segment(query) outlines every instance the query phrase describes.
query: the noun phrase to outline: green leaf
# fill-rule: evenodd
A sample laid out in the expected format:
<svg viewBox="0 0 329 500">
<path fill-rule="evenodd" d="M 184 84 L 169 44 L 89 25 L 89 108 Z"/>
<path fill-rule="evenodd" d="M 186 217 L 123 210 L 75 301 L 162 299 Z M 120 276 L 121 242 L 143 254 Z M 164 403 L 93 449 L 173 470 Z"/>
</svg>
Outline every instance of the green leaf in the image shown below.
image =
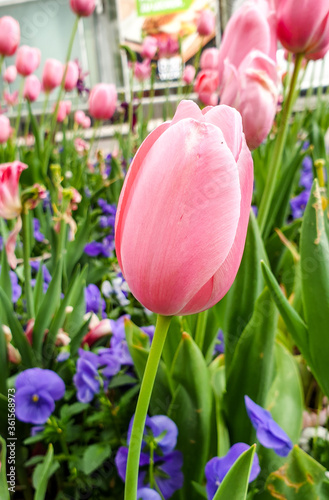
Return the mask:
<svg viewBox="0 0 329 500">
<path fill-rule="evenodd" d="M 75 415 L 76 415 L 88 409 L 89 405 L 89 404 L 86 403 L 76 402 L 70 405 L 66 404 L 64 404 L 61 408 L 60 413 L 61 419 L 68 419 Z"/>
<path fill-rule="evenodd" d="M 53 462 L 53 457 L 54 453 L 52 444 L 49 444 L 48 450 L 43 463 L 38 465 L 35 470 L 33 474 L 33 485 L 36 490 L 34 500 L 44 500 L 45 498 L 49 478 L 55 471 L 59 466 L 58 462 Z"/>
<path fill-rule="evenodd" d="M 82 470 L 87 476 L 93 472 L 102 465 L 105 460 L 110 457 L 111 453 L 111 446 L 107 443 L 97 443 L 92 445 L 85 449 L 83 456 L 82 463 Z"/>
<path fill-rule="evenodd" d="M 175 392 L 169 411 L 169 415 L 175 422 L 179 430 L 178 439 L 178 448 L 184 454 L 183 472 L 186 478 L 192 478 L 197 482 L 201 482 L 204 474 L 204 468 L 208 458 L 210 435 L 209 429 L 211 421 L 212 397 L 210 382 L 210 374 L 203 356 L 200 350 L 188 333 L 183 333 L 182 338 L 174 359 L 171 371 L 172 378 L 179 384 Z M 193 498 L 194 489 L 189 481 L 184 482 L 184 498 Z"/>
<path fill-rule="evenodd" d="M 78 229 L 76 234 L 74 240 L 68 243 L 67 248 L 66 257 L 65 255 L 67 275 L 69 280 L 75 266 L 84 253 L 84 249 L 89 240 L 90 232 L 90 216 L 88 212 L 84 218 L 79 222 Z"/>
<path fill-rule="evenodd" d="M 12 300 L 12 288 L 10 276 L 10 269 L 7 258 L 7 254 L 4 248 L 2 252 L 1 265 L 0 282 L 0 286 L 5 292 L 7 296 L 10 301 Z"/>
<path fill-rule="evenodd" d="M 213 389 L 214 397 L 215 416 L 217 437 L 217 452 L 219 456 L 224 456 L 229 451 L 230 445 L 230 440 L 227 426 L 224 411 L 224 396 L 226 392 L 226 380 L 224 359 L 220 360 L 224 357 L 218 357 L 213 361 L 209 367 L 211 378 L 211 384 Z"/>
<path fill-rule="evenodd" d="M 129 61 L 135 63 L 137 59 L 137 57 L 135 51 L 132 50 L 129 46 L 125 45 L 121 44 L 123 45 L 120 45 L 120 49 L 124 50 L 127 56 L 128 60 Z"/>
<path fill-rule="evenodd" d="M 253 446 L 240 455 L 240 456 L 233 465 L 224 478 L 212 500 L 245 500 L 247 496 L 249 480 L 249 478 L 252 466 L 256 445 Z"/>
<path fill-rule="evenodd" d="M 43 288 L 44 281 L 43 274 L 43 261 L 41 261 L 39 267 L 37 274 L 35 287 L 34 288 L 33 293 L 33 297 L 35 313 L 37 316 L 44 295 Z"/>
<path fill-rule="evenodd" d="M 10 498 L 9 490 L 8 488 L 12 486 L 10 483 L 10 475 L 9 478 L 9 483 L 7 483 L 7 478 L 6 474 L 7 474 L 6 466 L 7 462 L 6 455 L 6 442 L 0 435 L 0 444 L 1 448 L 0 459 L 2 465 L 0 471 L 0 496 L 1 500 L 9 500 Z M 10 467 L 14 466 L 9 464 L 8 465 L 8 472 L 10 472 Z M 13 485 L 14 490 L 15 492 L 15 485 Z"/>
<path fill-rule="evenodd" d="M 255 441 L 255 431 L 246 412 L 244 396 L 247 395 L 257 404 L 264 407 L 273 372 L 273 353 L 277 322 L 277 316 L 274 304 L 266 287 L 257 300 L 252 317 L 242 334 L 236 347 L 227 380 L 227 391 L 226 398 L 228 421 L 232 442 L 244 442 L 250 444 Z"/>
<path fill-rule="evenodd" d="M 311 366 L 313 372 L 314 365 L 316 365 L 316 371 L 314 374 L 326 395 L 329 395 L 329 365 L 328 361 L 329 351 L 328 319 L 329 317 L 329 243 L 326 231 L 322 203 L 321 195 L 317 180 L 315 180 L 312 189 L 311 195 L 306 208 L 302 225 L 300 249 L 301 260 L 302 291 L 305 316 L 309 331 L 309 346 L 310 356 L 313 362 Z"/>
</svg>

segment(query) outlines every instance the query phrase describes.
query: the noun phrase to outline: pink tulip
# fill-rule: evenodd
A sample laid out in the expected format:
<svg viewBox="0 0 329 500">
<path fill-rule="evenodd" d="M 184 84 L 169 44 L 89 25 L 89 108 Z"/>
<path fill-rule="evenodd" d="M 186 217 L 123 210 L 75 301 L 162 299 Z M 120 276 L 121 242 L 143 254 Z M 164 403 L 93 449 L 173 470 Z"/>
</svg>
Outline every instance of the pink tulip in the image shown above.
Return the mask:
<svg viewBox="0 0 329 500">
<path fill-rule="evenodd" d="M 74 120 L 78 125 L 82 126 L 82 125 L 84 121 L 86 116 L 84 112 L 81 110 L 79 110 L 75 112 L 74 116 Z"/>
<path fill-rule="evenodd" d="M 28 166 L 18 161 L 15 161 L 11 163 L 0 164 L 0 217 L 7 219 L 13 219 L 20 215 L 22 207 L 19 192 L 19 179 L 21 174 Z"/>
<path fill-rule="evenodd" d="M 208 9 L 204 9 L 206 10 L 202 10 L 199 16 L 197 23 L 197 32 L 202 36 L 208 36 L 212 34 L 214 32 L 215 28 L 215 17 L 214 13 L 210 10 Z"/>
<path fill-rule="evenodd" d="M 86 344 L 91 347 L 95 342 L 105 336 L 109 336 L 112 332 L 111 323 L 110 319 L 99 320 L 97 316 L 93 313 L 89 313 L 84 316 L 85 322 L 91 315 L 91 319 L 89 323 L 89 332 L 85 336 L 82 341 L 82 345 Z"/>
<path fill-rule="evenodd" d="M 59 61 L 55 59 L 48 59 L 45 63 L 43 71 L 42 82 L 43 88 L 45 92 L 50 92 L 60 85 L 62 80 L 64 71 L 63 64 Z"/>
<path fill-rule="evenodd" d="M 7 116 L 3 115 L 0 115 L 0 144 L 6 143 L 11 134 L 11 127 L 10 122 Z"/>
<path fill-rule="evenodd" d="M 90 94 L 89 101 L 89 111 L 92 117 L 98 120 L 109 120 L 113 115 L 115 111 L 117 102 L 117 94 L 116 89 L 114 84 L 107 84 L 101 83 L 96 85 L 95 85 Z"/>
<path fill-rule="evenodd" d="M 218 102 L 218 94 L 219 80 L 218 71 L 210 70 L 201 70 L 198 74 L 194 86 L 194 91 L 198 93 L 199 98 L 204 104 L 209 105 L 216 105 Z"/>
<path fill-rule="evenodd" d="M 41 54 L 40 49 L 27 46 L 28 45 L 23 45 L 18 49 L 16 57 L 16 64 L 17 72 L 21 75 L 25 77 L 31 75 L 39 66 L 41 58 Z"/>
<path fill-rule="evenodd" d="M 77 62 L 69 61 L 66 75 L 65 79 L 65 83 L 64 87 L 66 91 L 72 91 L 76 86 L 78 81 L 79 75 L 79 70 L 78 65 L 75 63 Z"/>
<path fill-rule="evenodd" d="M 82 124 L 82 128 L 86 129 L 89 128 L 90 128 L 91 124 L 91 120 L 89 116 L 86 116 Z"/>
<path fill-rule="evenodd" d="M 66 101 L 68 100 L 64 101 L 60 101 L 58 109 L 57 118 L 57 122 L 62 123 L 70 113 L 71 111 L 72 104 L 71 101 Z M 55 104 L 54 109 L 56 106 Z"/>
<path fill-rule="evenodd" d="M 90 16 L 93 12 L 95 8 L 96 2 L 95 0 L 70 0 L 70 4 L 71 8 L 75 14 L 81 17 L 86 17 Z"/>
<path fill-rule="evenodd" d="M 301 2 L 297 0 L 276 0 L 277 30 L 278 37 L 283 46 L 291 52 L 305 54 L 308 59 L 318 59 L 323 57 L 329 49 L 329 5 L 328 0 L 318 0 L 315 2 L 312 0 L 304 0 Z"/>
<path fill-rule="evenodd" d="M 169 37 L 164 40 L 158 40 L 158 46 L 159 58 L 169 58 L 175 55 L 179 52 L 179 44 L 176 38 Z"/>
<path fill-rule="evenodd" d="M 143 58 L 149 59 L 153 59 L 157 51 L 158 47 L 158 42 L 156 38 L 151 36 L 147 36 L 143 41 L 141 54 Z"/>
<path fill-rule="evenodd" d="M 142 62 L 135 62 L 133 67 L 134 69 L 134 75 L 137 80 L 141 82 L 146 80 L 150 78 L 151 74 L 151 64 L 149 59 L 146 59 Z"/>
<path fill-rule="evenodd" d="M 192 83 L 194 79 L 196 71 L 194 66 L 192 65 L 186 65 L 183 72 L 182 79 L 182 80 L 188 85 Z"/>
<path fill-rule="evenodd" d="M 246 56 L 252 50 L 260 50 L 274 60 L 276 59 L 276 50 L 277 42 L 275 30 L 275 23 L 274 12 L 270 10 L 269 5 L 265 0 L 246 1 L 232 16 L 227 24 L 219 51 L 219 77 L 221 82 L 224 66 L 225 59 L 229 59 L 230 63 L 238 67 Z"/>
<path fill-rule="evenodd" d="M 211 48 L 209 48 L 203 51 L 201 55 L 200 62 L 200 68 L 203 69 L 218 70 L 219 64 L 219 51 L 220 50 L 215 47 Z"/>
<path fill-rule="evenodd" d="M 12 92 L 14 93 L 10 93 L 6 91 L 4 91 L 4 100 L 5 100 L 7 105 L 11 107 L 13 107 L 17 105 L 19 101 L 19 92 L 17 91 Z"/>
<path fill-rule="evenodd" d="M 272 59 L 259 51 L 252 51 L 241 64 L 238 69 L 227 61 L 225 62 L 220 99 L 221 104 L 225 104 L 234 107 L 241 113 L 244 131 L 249 149 L 254 149 L 260 145 L 270 132 L 273 123 L 277 108 L 278 96 L 278 76 L 276 66 Z"/>
<path fill-rule="evenodd" d="M 9 83 L 13 83 L 15 80 L 17 76 L 17 71 L 16 66 L 12 65 L 7 67 L 4 73 L 4 77 L 3 78 L 5 82 Z"/>
<path fill-rule="evenodd" d="M 25 99 L 31 102 L 35 102 L 38 97 L 40 93 L 41 89 L 41 83 L 36 75 L 31 75 L 26 78 L 24 86 L 24 92 L 23 94 Z"/>
<path fill-rule="evenodd" d="M 197 313 L 213 306 L 227 293 L 236 275 L 243 252 L 250 210 L 253 185 L 253 161 L 245 142 L 240 114 L 228 106 L 217 106 L 201 111 L 193 101 L 181 101 L 172 121 L 163 123 L 152 132 L 141 145 L 133 160 L 126 177 L 119 201 L 115 227 L 115 245 L 120 267 L 131 291 L 146 308 L 163 315 L 177 315 Z M 195 227 L 201 227 L 203 231 L 195 231 Z"/>
<path fill-rule="evenodd" d="M 12 56 L 16 51 L 20 41 L 20 27 L 18 22 L 13 18 L 9 16 L 5 16 L 0 19 L 0 55 L 5 56 Z"/>
</svg>

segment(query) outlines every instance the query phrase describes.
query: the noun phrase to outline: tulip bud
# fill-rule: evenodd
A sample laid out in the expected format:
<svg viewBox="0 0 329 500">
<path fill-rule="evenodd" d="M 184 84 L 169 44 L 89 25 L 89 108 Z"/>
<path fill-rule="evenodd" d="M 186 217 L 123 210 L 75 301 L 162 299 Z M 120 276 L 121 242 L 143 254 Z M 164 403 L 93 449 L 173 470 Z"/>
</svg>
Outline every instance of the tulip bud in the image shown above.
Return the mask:
<svg viewBox="0 0 329 500">
<path fill-rule="evenodd" d="M 63 77 L 64 68 L 61 62 L 55 59 L 48 59 L 45 63 L 44 70 L 43 68 L 42 82 L 43 88 L 45 92 L 50 92 L 60 85 Z"/>
<path fill-rule="evenodd" d="M 152 132 L 141 145 L 130 166 L 119 200 L 115 228 L 115 245 L 120 267 L 131 291 L 146 308 L 163 315 L 182 315 L 196 313 L 210 308 L 225 295 L 233 282 L 242 257 L 250 211 L 253 183 L 253 161 L 245 142 L 240 115 L 236 110 L 226 106 L 217 106 L 201 111 L 193 101 L 181 101 L 172 121 L 163 123 Z M 195 231 L 195 227 L 202 227 L 202 231 Z"/>
<path fill-rule="evenodd" d="M 74 120 L 78 125 L 82 126 L 82 125 L 84 121 L 86 116 L 84 112 L 81 110 L 79 110 L 75 112 L 74 116 Z"/>
<path fill-rule="evenodd" d="M 95 8 L 96 3 L 95 0 L 70 0 L 70 5 L 73 12 L 77 15 L 81 17 L 86 17 L 90 16 L 93 12 Z"/>
<path fill-rule="evenodd" d="M 66 91 L 72 91 L 76 86 L 78 81 L 79 75 L 79 70 L 78 66 L 75 62 L 71 61 L 69 61 L 66 74 L 64 87 Z"/>
<path fill-rule="evenodd" d="M 21 174 L 28 166 L 18 161 L 15 161 L 11 163 L 0 164 L 0 217 L 7 219 L 12 219 L 18 216 L 21 212 L 22 208 L 19 193 L 19 179 Z"/>
<path fill-rule="evenodd" d="M 24 92 L 23 94 L 25 99 L 31 102 L 35 102 L 38 97 L 40 93 L 41 87 L 41 83 L 36 75 L 31 75 L 26 78 L 24 86 Z"/>
<path fill-rule="evenodd" d="M 198 93 L 199 98 L 204 104 L 209 105 L 216 105 L 218 102 L 218 94 L 219 80 L 218 71 L 210 70 L 203 70 L 198 73 L 195 83 L 194 87 L 194 91 Z"/>
<path fill-rule="evenodd" d="M 146 80 L 150 78 L 151 74 L 151 67 L 150 60 L 146 59 L 142 62 L 136 62 L 133 67 L 134 69 L 134 75 L 137 80 L 141 82 Z"/>
<path fill-rule="evenodd" d="M 60 101 L 58 109 L 57 118 L 57 122 L 62 123 L 70 113 L 72 104 L 71 101 Z M 55 104 L 54 107 L 54 111 L 56 107 L 56 105 Z"/>
<path fill-rule="evenodd" d="M 198 32 L 200 36 L 206 36 L 210 35 L 214 32 L 215 28 L 215 18 L 214 14 L 211 10 L 207 9 L 205 9 L 201 11 L 201 12 L 197 22 L 197 32 Z"/>
<path fill-rule="evenodd" d="M 0 55 L 5 56 L 12 56 L 16 51 L 20 41 L 20 27 L 18 22 L 13 18 L 9 16 L 5 16 L 0 19 Z"/>
<path fill-rule="evenodd" d="M 15 66 L 13 65 L 11 65 L 6 68 L 3 79 L 4 79 L 5 82 L 9 83 L 13 83 L 15 80 L 17 76 L 17 70 Z"/>
<path fill-rule="evenodd" d="M 141 55 L 144 58 L 149 59 L 153 59 L 157 51 L 158 45 L 157 39 L 156 38 L 151 36 L 147 36 L 143 41 Z"/>
<path fill-rule="evenodd" d="M 117 102 L 117 94 L 116 89 L 114 84 L 108 84 L 101 83 L 94 86 L 90 94 L 89 101 L 89 111 L 92 117 L 98 120 L 107 120 L 111 119 L 115 111 Z"/>
<path fill-rule="evenodd" d="M 182 79 L 182 80 L 188 85 L 192 83 L 194 79 L 196 71 L 194 66 L 192 65 L 186 65 L 183 72 Z"/>
<path fill-rule="evenodd" d="M 41 54 L 40 49 L 27 46 L 28 45 L 24 45 L 18 48 L 16 59 L 16 64 L 17 72 L 21 75 L 25 77 L 31 75 L 38 67 L 40 63 L 41 58 Z"/>
<path fill-rule="evenodd" d="M 91 120 L 89 116 L 86 116 L 82 124 L 82 127 L 85 129 L 90 128 L 91 124 Z"/>
<path fill-rule="evenodd" d="M 203 69 L 218 70 L 219 64 L 219 49 L 218 49 L 214 47 L 205 50 L 202 52 L 200 60 L 200 65 L 201 69 Z"/>
<path fill-rule="evenodd" d="M 6 143 L 11 134 L 11 127 L 10 122 L 7 116 L 3 115 L 0 115 L 0 144 Z"/>
</svg>

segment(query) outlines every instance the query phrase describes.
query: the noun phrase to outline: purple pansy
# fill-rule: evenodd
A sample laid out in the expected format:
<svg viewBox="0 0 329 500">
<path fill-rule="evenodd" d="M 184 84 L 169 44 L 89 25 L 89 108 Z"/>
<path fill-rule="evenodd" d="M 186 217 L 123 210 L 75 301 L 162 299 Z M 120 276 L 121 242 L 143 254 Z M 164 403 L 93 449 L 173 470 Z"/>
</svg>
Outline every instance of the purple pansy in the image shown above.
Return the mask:
<svg viewBox="0 0 329 500">
<path fill-rule="evenodd" d="M 111 336 L 110 346 L 116 354 L 117 358 L 122 365 L 128 365 L 133 366 L 133 361 L 130 354 L 126 340 L 125 331 L 124 321 L 131 317 L 127 315 L 123 315 L 117 321 L 111 320 L 112 338 Z"/>
<path fill-rule="evenodd" d="M 293 218 L 296 219 L 302 217 L 304 212 L 310 195 L 310 191 L 306 190 L 304 190 L 298 195 L 292 199 L 290 201 L 290 205 L 292 213 Z"/>
<path fill-rule="evenodd" d="M 85 289 L 85 291 L 86 313 L 91 312 L 97 314 L 101 313 L 103 317 L 106 305 L 104 300 L 101 295 L 99 288 L 94 284 L 89 284 Z"/>
<path fill-rule="evenodd" d="M 284 457 L 287 456 L 294 446 L 288 435 L 283 430 L 274 420 L 270 412 L 255 403 L 247 396 L 245 396 L 245 403 L 247 412 L 253 426 L 256 430 L 257 438 L 262 445 L 267 448 L 273 449 L 277 455 Z"/>
<path fill-rule="evenodd" d="M 248 445 L 244 443 L 235 443 L 224 457 L 214 457 L 206 464 L 205 473 L 207 483 L 206 485 L 208 500 L 212 500 L 217 490 L 227 473 L 242 453 L 249 449 Z M 260 471 L 258 456 L 255 453 L 252 465 L 251 472 L 249 478 L 249 482 L 253 481 L 258 475 Z"/>
<path fill-rule="evenodd" d="M 147 416 L 146 418 L 144 432 L 143 434 L 146 436 L 151 435 L 151 437 L 156 438 L 157 444 L 160 452 L 164 455 L 169 453 L 173 451 L 177 443 L 178 429 L 175 423 L 168 417 L 164 415 L 156 415 L 152 417 Z M 133 416 L 129 425 L 127 439 L 127 443 L 130 444 L 130 439 L 134 418 Z M 142 449 L 147 445 L 145 439 L 143 442 Z"/>
<path fill-rule="evenodd" d="M 23 422 L 35 424 L 44 424 L 55 409 L 55 401 L 62 398 L 65 392 L 65 385 L 62 379 L 54 372 L 50 370 L 38 368 L 32 368 L 24 371 L 19 374 L 16 379 L 16 417 Z"/>
<path fill-rule="evenodd" d="M 45 236 L 40 232 L 40 222 L 37 218 L 33 218 L 33 231 L 34 237 L 36 241 L 41 242 L 45 240 Z"/>
<path fill-rule="evenodd" d="M 12 289 L 12 302 L 15 304 L 17 302 L 20 297 L 22 293 L 22 289 L 18 282 L 18 278 L 15 272 L 14 271 L 10 271 L 10 277 Z"/>
<path fill-rule="evenodd" d="M 217 335 L 217 338 L 214 350 L 214 354 L 222 354 L 225 352 L 224 341 L 224 335 L 222 330 L 220 328 Z"/>
<path fill-rule="evenodd" d="M 161 500 L 161 498 L 159 494 L 154 490 L 150 488 L 140 488 L 137 492 L 137 500 Z"/>
<path fill-rule="evenodd" d="M 149 336 L 150 342 L 151 344 L 153 339 L 155 331 L 155 327 L 154 325 L 150 325 L 148 326 L 144 326 L 140 328 L 141 330 Z"/>
<path fill-rule="evenodd" d="M 88 255 L 92 257 L 102 256 L 106 258 L 110 257 L 115 247 L 114 239 L 114 235 L 110 234 L 103 239 L 102 242 L 98 242 L 94 241 L 86 245 L 84 249 L 84 252 Z"/>
<path fill-rule="evenodd" d="M 100 389 L 100 384 L 98 371 L 99 361 L 98 356 L 92 352 L 86 351 L 79 349 L 79 358 L 77 362 L 77 371 L 73 378 L 73 381 L 77 389 L 77 397 L 78 401 L 84 403 L 88 403 L 93 400 L 94 395 L 98 393 Z"/>
<path fill-rule="evenodd" d="M 99 366 L 103 367 L 101 370 L 101 372 L 105 377 L 110 378 L 117 374 L 121 368 L 121 364 L 118 358 L 117 353 L 113 348 L 103 348 L 98 351 Z"/>
<path fill-rule="evenodd" d="M 111 215 L 115 218 L 117 208 L 115 204 L 111 204 L 107 203 L 107 201 L 103 199 L 99 199 L 98 202 L 99 207 L 102 209 L 103 213 L 107 215 Z"/>
</svg>

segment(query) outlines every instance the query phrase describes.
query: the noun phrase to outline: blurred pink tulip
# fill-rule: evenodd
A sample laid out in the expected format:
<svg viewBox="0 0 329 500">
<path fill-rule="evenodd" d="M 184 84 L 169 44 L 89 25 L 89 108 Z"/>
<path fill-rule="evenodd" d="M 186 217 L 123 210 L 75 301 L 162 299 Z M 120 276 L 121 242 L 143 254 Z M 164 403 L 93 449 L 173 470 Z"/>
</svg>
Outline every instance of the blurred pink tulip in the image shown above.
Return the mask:
<svg viewBox="0 0 329 500">
<path fill-rule="evenodd" d="M 260 145 L 269 133 L 272 127 L 277 108 L 278 96 L 278 77 L 276 65 L 273 60 L 261 52 L 256 50 L 248 54 L 237 70 L 228 60 L 225 63 L 220 96 L 220 103 L 234 107 L 239 111 L 242 117 L 243 127 L 249 149 L 254 149 Z"/>
<path fill-rule="evenodd" d="M 182 80 L 188 85 L 192 83 L 194 79 L 196 71 L 194 66 L 192 65 L 186 65 L 183 72 L 182 76 Z"/>
<path fill-rule="evenodd" d="M 293 53 L 302 53 L 309 59 L 319 59 L 323 57 L 329 49 L 329 4 L 328 0 L 318 0 L 315 2 L 312 0 L 303 0 L 303 2 L 296 0 L 276 0 L 277 30 L 278 37 L 283 46 Z"/>
<path fill-rule="evenodd" d="M 197 23 L 197 32 L 202 36 L 206 36 L 210 35 L 214 32 L 215 28 L 215 17 L 214 13 L 210 10 L 209 9 L 205 9 L 200 12 L 200 14 Z"/>
<path fill-rule="evenodd" d="M 19 161 L 15 161 L 11 163 L 0 164 L 0 217 L 7 219 L 12 219 L 17 217 L 20 215 L 22 208 L 19 192 L 19 179 L 22 171 L 29 167 Z M 1 121 L 2 116 L 0 118 Z"/>
<path fill-rule="evenodd" d="M 90 128 L 91 124 L 91 120 L 89 116 L 86 116 L 82 124 L 82 127 L 85 129 Z"/>
<path fill-rule="evenodd" d="M 210 308 L 226 294 L 234 280 L 242 257 L 250 211 L 253 183 L 253 164 L 250 152 L 245 142 L 240 115 L 236 110 L 226 106 L 217 106 L 201 111 L 193 101 L 181 101 L 172 121 L 163 123 L 148 136 L 138 150 L 130 166 L 119 200 L 115 229 L 115 245 L 120 267 L 131 291 L 144 306 L 154 312 L 165 315 L 180 315 L 196 313 Z M 195 231 L 195 226 L 202 227 L 202 231 Z"/>
<path fill-rule="evenodd" d="M 15 364 L 19 364 L 21 361 L 21 356 L 19 352 L 11 343 L 12 338 L 12 334 L 10 328 L 6 325 L 2 325 L 2 330 L 4 334 L 7 347 L 7 352 L 9 361 Z"/>
<path fill-rule="evenodd" d="M 216 105 L 218 102 L 218 94 L 219 80 L 218 71 L 210 70 L 201 70 L 198 74 L 194 86 L 194 91 L 198 94 L 199 98 L 204 104 L 209 105 Z"/>
<path fill-rule="evenodd" d="M 0 144 L 6 143 L 11 134 L 11 127 L 10 122 L 7 116 L 3 115 L 0 115 Z"/>
<path fill-rule="evenodd" d="M 58 109 L 57 118 L 57 122 L 60 123 L 64 122 L 64 121 L 69 114 L 70 114 L 72 105 L 71 101 L 66 101 L 68 100 L 64 101 L 60 101 Z M 55 104 L 54 109 L 56 106 Z"/>
<path fill-rule="evenodd" d="M 96 85 L 95 85 L 90 94 L 89 101 L 89 111 L 92 117 L 97 120 L 107 120 L 111 119 L 115 111 L 117 103 L 117 94 L 116 89 L 114 84 L 109 84 L 101 83 Z"/>
<path fill-rule="evenodd" d="M 232 16 L 226 26 L 219 52 L 219 77 L 221 81 L 224 68 L 224 62 L 227 58 L 232 65 L 238 67 L 246 56 L 252 50 L 260 50 L 274 60 L 276 60 L 276 56 L 277 40 L 275 30 L 275 17 L 274 12 L 270 10 L 269 3 L 264 0 L 246 1 Z"/>
<path fill-rule="evenodd" d="M 147 36 L 143 41 L 142 46 L 141 57 L 149 59 L 153 59 L 157 51 L 158 47 L 158 43 L 156 38 L 151 36 Z"/>
<path fill-rule="evenodd" d="M 6 91 L 4 91 L 4 100 L 5 100 L 7 105 L 11 107 L 13 107 L 17 105 L 19 101 L 19 92 L 17 91 L 10 93 Z"/>
<path fill-rule="evenodd" d="M 93 12 L 95 8 L 96 2 L 96 0 L 70 0 L 70 4 L 71 8 L 75 14 L 82 17 L 86 17 L 90 16 Z"/>
<path fill-rule="evenodd" d="M 20 75 L 25 77 L 31 75 L 38 67 L 40 63 L 41 58 L 41 54 L 40 49 L 27 46 L 28 45 L 23 45 L 17 50 L 16 61 L 16 65 L 17 71 Z"/>
<path fill-rule="evenodd" d="M 5 71 L 4 74 L 3 78 L 5 82 L 9 83 L 13 83 L 15 80 L 17 76 L 17 71 L 16 66 L 12 65 L 10 66 L 8 66 Z"/>
<path fill-rule="evenodd" d="M 38 97 L 40 93 L 41 89 L 41 83 L 36 75 L 31 75 L 26 78 L 24 86 L 24 92 L 23 94 L 25 99 L 31 102 L 35 102 Z"/>
<path fill-rule="evenodd" d="M 65 83 L 64 87 L 66 91 L 72 91 L 76 86 L 78 81 L 79 75 L 79 69 L 77 64 L 73 61 L 69 61 L 67 69 L 67 71 L 65 79 Z"/>
<path fill-rule="evenodd" d="M 74 116 L 74 120 L 78 125 L 82 126 L 84 121 L 86 117 L 85 113 L 81 110 L 79 110 L 75 112 Z"/>
<path fill-rule="evenodd" d="M 89 313 L 84 316 L 84 320 L 87 321 L 91 315 L 91 319 L 89 323 L 89 332 L 85 336 L 82 341 L 82 345 L 86 344 L 91 347 L 96 341 L 105 336 L 109 336 L 112 332 L 111 323 L 110 319 L 99 320 L 97 316 L 93 313 Z"/>
<path fill-rule="evenodd" d="M 89 144 L 81 138 L 77 137 L 74 141 L 74 147 L 78 154 L 82 154 L 89 150 Z"/>
<path fill-rule="evenodd" d="M 150 59 L 146 59 L 142 62 L 135 62 L 133 66 L 134 70 L 134 75 L 137 80 L 141 82 L 146 80 L 150 78 L 151 74 L 151 63 Z"/>
<path fill-rule="evenodd" d="M 159 58 L 169 58 L 175 55 L 179 52 L 179 44 L 177 40 L 171 37 L 169 37 L 164 40 L 158 40 L 158 46 Z"/>
<path fill-rule="evenodd" d="M 59 61 L 55 59 L 47 59 L 45 63 L 43 71 L 42 80 L 43 90 L 46 92 L 50 92 L 60 85 L 62 80 L 64 71 L 63 64 Z"/>
<path fill-rule="evenodd" d="M 200 62 L 200 68 L 203 69 L 218 70 L 219 64 L 219 51 L 216 47 L 212 47 L 204 50 L 201 55 Z"/>
<path fill-rule="evenodd" d="M 5 56 L 12 56 L 16 51 L 20 41 L 20 27 L 18 22 L 13 18 L 9 16 L 5 16 L 0 19 L 0 55 Z"/>
</svg>

